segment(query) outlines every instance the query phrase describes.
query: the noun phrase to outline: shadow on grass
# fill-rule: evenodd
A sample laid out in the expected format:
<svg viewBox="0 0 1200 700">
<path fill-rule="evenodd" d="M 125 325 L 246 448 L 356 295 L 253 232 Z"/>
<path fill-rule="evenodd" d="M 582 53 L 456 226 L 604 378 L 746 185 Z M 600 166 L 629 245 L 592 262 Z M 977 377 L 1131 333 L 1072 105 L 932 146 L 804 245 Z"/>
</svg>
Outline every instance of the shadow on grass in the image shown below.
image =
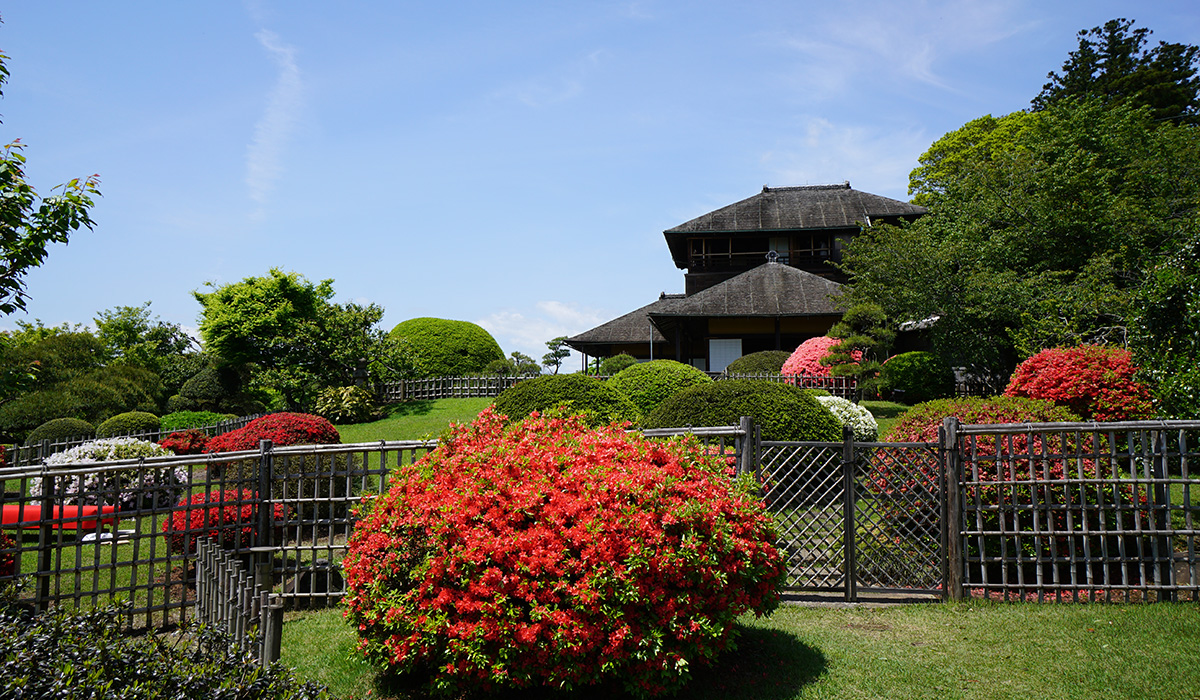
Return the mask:
<svg viewBox="0 0 1200 700">
<path fill-rule="evenodd" d="M 710 666 L 695 669 L 691 681 L 671 697 L 691 699 L 752 700 L 793 699 L 803 687 L 817 681 L 826 672 L 826 658 L 820 651 L 803 643 L 793 635 L 779 630 L 743 627 L 739 625 L 740 634 L 736 650 L 726 651 Z M 475 700 L 600 700 L 633 698 L 615 682 L 566 692 L 551 688 L 533 688 L 464 696 Z M 375 680 L 375 694 L 382 698 L 421 700 L 429 697 L 423 687 L 428 678 L 404 677 L 391 677 L 380 675 Z"/>
<path fill-rule="evenodd" d="M 864 401 L 863 404 L 867 406 L 876 419 L 887 419 L 894 418 L 903 414 L 910 410 L 911 406 L 896 402 L 888 401 Z"/>
<path fill-rule="evenodd" d="M 436 402 L 433 400 L 426 399 L 422 400 L 414 400 L 392 405 L 388 412 L 388 417 L 400 417 L 428 415 L 432 410 Z"/>
</svg>

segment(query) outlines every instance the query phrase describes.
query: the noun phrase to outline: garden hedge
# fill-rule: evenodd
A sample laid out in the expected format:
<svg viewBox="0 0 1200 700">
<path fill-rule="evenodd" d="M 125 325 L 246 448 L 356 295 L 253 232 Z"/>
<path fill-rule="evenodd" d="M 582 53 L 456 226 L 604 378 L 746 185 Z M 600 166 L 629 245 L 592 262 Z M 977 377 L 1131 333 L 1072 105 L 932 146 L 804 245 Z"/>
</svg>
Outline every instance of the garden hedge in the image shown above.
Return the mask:
<svg viewBox="0 0 1200 700">
<path fill-rule="evenodd" d="M 638 409 L 628 397 L 597 378 L 579 374 L 563 375 L 545 375 L 522 381 L 499 394 L 494 403 L 495 410 L 511 420 L 518 420 L 528 416 L 534 411 L 544 411 L 564 405 L 573 413 L 587 413 L 595 423 L 602 424 L 617 421 L 635 421 L 638 417 Z"/>
<path fill-rule="evenodd" d="M 783 365 L 792 354 L 786 351 L 762 351 L 748 354 L 738 358 L 729 364 L 725 370 L 727 374 L 777 374 L 781 373 Z"/>
<path fill-rule="evenodd" d="M 36 445 L 47 439 L 52 443 L 63 441 L 73 438 L 90 437 L 95 434 L 95 427 L 89 422 L 74 418 L 59 418 L 45 422 L 30 432 L 25 441 L 25 445 Z"/>
<path fill-rule="evenodd" d="M 613 376 L 632 365 L 637 364 L 637 360 L 631 355 L 627 353 L 621 353 L 616 355 L 606 358 L 600 363 L 599 374 L 603 376 Z"/>
<path fill-rule="evenodd" d="M 790 441 L 840 441 L 842 437 L 841 423 L 806 390 L 781 383 L 755 380 L 724 380 L 691 386 L 678 392 L 661 403 L 641 424 L 646 428 L 721 426 L 736 425 L 742 416 L 751 416 L 760 427 L 763 439 Z"/>
<path fill-rule="evenodd" d="M 648 415 L 666 399 L 680 390 L 698 384 L 709 383 L 713 381 L 706 373 L 689 365 L 677 361 L 664 359 L 630 365 L 607 380 L 606 384 L 628 397 L 643 415 Z"/>
<path fill-rule="evenodd" d="M 416 356 L 418 371 L 426 377 L 453 376 L 465 376 L 481 373 L 493 360 L 504 359 L 503 351 L 493 337 L 481 327 L 471 322 L 425 317 L 406 320 L 394 327 L 388 335 L 406 343 Z"/>
<path fill-rule="evenodd" d="M 909 405 L 954 396 L 956 380 L 953 370 L 935 355 L 921 350 L 897 355 L 890 358 L 882 365 L 881 377 L 885 390 L 889 392 L 892 399 Z"/>
<path fill-rule="evenodd" d="M 160 420 L 160 429 L 164 432 L 208 427 L 239 417 L 234 414 L 213 412 L 214 411 L 176 411 L 162 416 Z"/>
<path fill-rule="evenodd" d="M 162 425 L 160 419 L 152 413 L 137 411 L 132 411 L 115 415 L 100 424 L 96 429 L 96 436 L 100 438 L 150 433 L 158 431 Z"/>
</svg>

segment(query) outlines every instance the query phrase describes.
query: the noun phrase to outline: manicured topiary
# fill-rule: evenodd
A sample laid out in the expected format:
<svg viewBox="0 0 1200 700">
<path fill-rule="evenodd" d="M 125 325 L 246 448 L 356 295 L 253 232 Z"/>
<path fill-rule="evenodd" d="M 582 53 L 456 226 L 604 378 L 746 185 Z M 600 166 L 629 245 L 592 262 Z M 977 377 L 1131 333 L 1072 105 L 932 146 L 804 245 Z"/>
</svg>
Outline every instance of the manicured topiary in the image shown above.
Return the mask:
<svg viewBox="0 0 1200 700">
<path fill-rule="evenodd" d="M 280 447 L 295 445 L 320 444 L 339 444 L 341 440 L 336 428 L 325 418 L 309 414 L 281 412 L 267 415 L 256 419 L 241 428 L 216 436 L 209 441 L 205 451 L 210 453 L 249 450 L 258 450 L 260 440 L 271 440 L 274 446 Z"/>
<path fill-rule="evenodd" d="M 465 376 L 479 373 L 492 361 L 505 358 L 503 352 L 493 337 L 480 326 L 469 322 L 425 317 L 407 320 L 395 326 L 389 334 L 392 338 L 405 342 L 415 355 L 418 369 L 424 376 L 432 377 L 445 376 Z"/>
<path fill-rule="evenodd" d="M 160 417 L 160 430 L 164 432 L 209 427 L 225 421 L 231 420 L 237 417 L 233 414 L 208 411 L 176 411 Z"/>
<path fill-rule="evenodd" d="M 815 396 L 818 401 L 834 415 L 843 426 L 851 429 L 855 440 L 865 442 L 875 441 L 878 437 L 878 425 L 873 415 L 867 408 L 843 398 L 827 395 Z"/>
<path fill-rule="evenodd" d="M 630 366 L 637 364 L 637 360 L 633 356 L 626 353 L 620 353 L 620 354 L 605 358 L 601 363 L 599 369 L 599 374 L 603 376 L 613 376 Z"/>
<path fill-rule="evenodd" d="M 541 416 L 506 425 L 488 409 L 469 426 L 459 427 L 431 454 L 393 472 L 391 489 L 362 511 L 344 562 L 347 617 L 360 633 L 360 648 L 375 666 L 423 677 L 441 694 L 458 698 L 505 688 L 573 688 L 614 681 L 639 697 L 676 690 L 686 681 L 690 670 L 712 660 L 731 640 L 739 613 L 767 613 L 776 603 L 784 569 L 771 523 L 756 500 L 732 479 L 727 460 L 692 440 L 657 443 L 613 426 L 590 430 L 580 417 Z"/>
<path fill-rule="evenodd" d="M 159 441 L 160 446 L 168 449 L 177 455 L 190 455 L 203 453 L 210 438 L 206 433 L 193 429 L 172 432 Z"/>
<path fill-rule="evenodd" d="M 709 383 L 713 381 L 706 373 L 689 365 L 672 360 L 656 360 L 648 362 L 635 364 L 625 368 L 609 379 L 606 383 L 629 398 L 643 415 L 648 415 L 663 401 L 680 390 L 698 384 Z"/>
<path fill-rule="evenodd" d="M 73 438 L 89 437 L 95 434 L 95 427 L 86 421 L 74 418 L 58 418 L 46 422 L 31 431 L 27 437 L 25 445 L 38 445 L 44 440 L 48 440 L 52 443 L 67 440 Z"/>
<path fill-rule="evenodd" d="M 598 379 L 580 374 L 565 375 L 546 375 L 525 380 L 500 393 L 494 404 L 496 411 L 512 420 L 517 420 L 528 416 L 534 411 L 543 411 L 564 405 L 572 412 L 588 414 L 591 420 L 598 424 L 620 421 L 632 421 L 638 418 L 638 409 L 625 395 Z"/>
<path fill-rule="evenodd" d="M 176 510 L 163 523 L 162 529 L 172 553 L 195 553 L 197 538 L 204 537 L 214 540 L 226 549 L 243 549 L 253 546 L 257 523 L 258 496 L 255 492 L 247 490 L 227 490 L 194 494 L 181 500 Z M 274 522 L 280 522 L 286 517 L 286 509 L 282 504 L 274 503 L 272 507 Z"/>
<path fill-rule="evenodd" d="M 830 367 L 822 364 L 820 360 L 831 354 L 830 350 L 842 341 L 826 336 L 820 336 L 804 341 L 789 357 L 784 363 L 781 369 L 781 373 L 787 376 L 830 376 Z M 861 352 L 855 350 L 852 355 L 856 360 L 861 359 Z"/>
<path fill-rule="evenodd" d="M 1123 349 L 1090 345 L 1044 350 L 1023 361 L 1016 369 L 1004 394 L 1010 396 L 1046 399 L 1067 407 L 1085 419 L 1104 421 L 1136 420 L 1154 417 L 1149 388 L 1134 378 L 1138 368 L 1133 365 L 1131 353 Z"/>
<path fill-rule="evenodd" d="M 719 426 L 736 425 L 742 416 L 751 416 L 760 427 L 763 439 L 791 441 L 840 441 L 842 434 L 841 423 L 807 391 L 781 383 L 750 380 L 724 380 L 693 386 L 678 392 L 661 403 L 642 423 L 645 428 Z"/>
<path fill-rule="evenodd" d="M 792 354 L 786 351 L 762 351 L 748 354 L 736 359 L 726 367 L 726 373 L 731 375 L 742 374 L 781 374 L 783 365 Z"/>
<path fill-rule="evenodd" d="M 102 423 L 96 428 L 96 437 L 111 437 L 142 434 L 159 431 L 161 425 L 160 420 L 156 415 L 147 412 L 133 411 L 115 415 Z"/>
<path fill-rule="evenodd" d="M 217 367 L 209 366 L 201 370 L 184 382 L 180 389 L 179 396 L 189 401 L 200 410 L 216 411 L 230 394 L 229 390 L 223 385 L 221 376 Z"/>
<path fill-rule="evenodd" d="M 953 370 L 935 355 L 922 351 L 914 351 L 890 357 L 882 366 L 881 376 L 884 388 L 894 400 L 912 405 L 936 399 L 954 396 L 956 379 Z"/>
</svg>

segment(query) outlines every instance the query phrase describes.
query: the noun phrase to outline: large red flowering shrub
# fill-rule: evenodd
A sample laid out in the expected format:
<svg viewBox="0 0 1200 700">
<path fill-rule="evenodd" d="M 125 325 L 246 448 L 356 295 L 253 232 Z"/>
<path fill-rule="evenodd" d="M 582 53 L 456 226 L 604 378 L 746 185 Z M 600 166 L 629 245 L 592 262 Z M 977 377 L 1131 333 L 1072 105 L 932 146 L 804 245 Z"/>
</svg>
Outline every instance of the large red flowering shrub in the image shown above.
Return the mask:
<svg viewBox="0 0 1200 700">
<path fill-rule="evenodd" d="M 1134 420 L 1154 417 L 1149 387 L 1133 379 L 1137 369 L 1132 363 L 1131 353 L 1125 349 L 1088 345 L 1043 350 L 1018 365 L 1005 391 L 1005 395 L 1049 400 L 1067 407 L 1084 418 L 1105 421 Z"/>
<path fill-rule="evenodd" d="M 710 659 L 729 643 L 737 615 L 750 610 L 760 615 L 774 607 L 784 570 L 771 525 L 760 504 L 735 484 L 725 457 L 714 455 L 694 440 L 657 443 L 613 426 L 590 430 L 582 417 L 533 416 L 508 426 L 489 408 L 469 426 L 457 428 L 434 452 L 394 473 L 391 489 L 362 511 L 344 562 L 347 616 L 359 629 L 359 648 L 374 662 L 400 672 L 427 672 L 433 689 L 450 694 L 499 687 L 578 687 L 613 679 L 637 695 L 657 694 L 683 685 L 690 666 Z"/>
<path fill-rule="evenodd" d="M 173 432 L 158 442 L 160 446 L 169 449 L 176 455 L 190 455 L 203 453 L 210 437 L 200 430 L 188 429 Z"/>
<path fill-rule="evenodd" d="M 170 551 L 174 553 L 195 553 L 195 542 L 198 537 L 206 537 L 219 541 L 223 547 L 243 549 L 252 546 L 257 522 L 256 509 L 259 496 L 253 492 L 244 489 L 195 493 L 178 504 L 179 510 L 172 511 L 171 517 L 164 520 L 162 530 L 165 534 Z M 282 504 L 273 504 L 273 520 L 277 522 L 284 519 L 286 511 Z"/>
<path fill-rule="evenodd" d="M 309 444 L 337 444 L 341 442 L 340 436 L 335 427 L 325 418 L 308 414 L 283 412 L 267 415 L 256 419 L 239 429 L 210 438 L 204 452 L 213 453 L 258 449 L 259 440 L 271 440 L 276 447 Z"/>
<path fill-rule="evenodd" d="M 839 344 L 840 340 L 826 336 L 822 336 L 809 339 L 800 344 L 784 363 L 781 372 L 784 376 L 830 376 L 830 367 L 821 364 L 820 360 L 830 354 L 831 348 Z M 861 351 L 855 350 L 852 355 L 856 361 L 861 361 Z"/>
<path fill-rule="evenodd" d="M 1102 533 L 1133 525 L 1134 508 L 1146 502 L 1145 494 L 1128 486 L 1117 486 L 1100 480 L 1117 478 L 1112 464 L 1074 455 L 1103 454 L 1109 449 L 1108 437 L 1071 431 L 1042 433 L 1029 431 L 998 435 L 972 434 L 959 448 L 965 459 L 963 499 L 977 508 L 970 528 L 1012 535 L 966 538 L 968 553 L 971 557 L 1024 554 L 1028 561 L 1056 559 L 1064 577 L 1071 562 L 1109 547 L 1115 552 L 1122 544 Z M 1081 419 L 1067 408 L 1046 400 L 1000 396 L 934 400 L 914 407 L 895 424 L 884 439 L 888 442 L 937 442 L 942 419 L 955 415 L 963 424 L 1077 422 Z M 898 531 L 934 534 L 936 503 L 911 498 L 920 491 L 919 482 L 937 476 L 938 461 L 931 457 L 919 466 L 919 479 L 894 455 L 881 448 L 873 461 L 866 486 L 875 493 L 908 494 L 908 506 L 884 512 L 885 520 Z M 1111 505 L 1118 492 L 1126 508 L 1119 513 L 1102 514 L 1097 506 L 1102 502 Z M 1032 538 L 1030 532 L 1046 532 L 1051 528 L 1061 536 Z M 1095 565 L 1094 575 L 1103 576 L 1103 565 Z M 974 467 L 969 460 L 970 455 L 979 455 Z M 1067 479 L 1083 480 L 1072 484 L 1063 483 Z M 992 572 L 992 580 L 998 580 L 998 572 Z"/>
</svg>

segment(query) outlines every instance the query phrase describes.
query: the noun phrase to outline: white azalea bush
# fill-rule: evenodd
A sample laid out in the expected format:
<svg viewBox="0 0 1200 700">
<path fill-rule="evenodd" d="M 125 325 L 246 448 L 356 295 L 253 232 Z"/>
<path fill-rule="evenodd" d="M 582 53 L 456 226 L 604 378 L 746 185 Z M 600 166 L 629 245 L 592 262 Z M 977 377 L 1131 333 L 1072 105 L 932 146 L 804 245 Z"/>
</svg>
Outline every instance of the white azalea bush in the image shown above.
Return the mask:
<svg viewBox="0 0 1200 700">
<path fill-rule="evenodd" d="M 167 507 L 174 505 L 185 490 L 188 478 L 187 471 L 181 467 L 136 468 L 65 475 L 57 478 L 56 492 L 69 503 L 91 505 L 114 505 L 121 509 Z M 172 455 L 172 451 L 155 443 L 130 437 L 117 437 L 97 439 L 52 455 L 44 461 L 48 468 L 77 468 L 88 464 Z M 36 478 L 30 481 L 30 495 L 42 496 L 42 479 Z"/>
<path fill-rule="evenodd" d="M 855 441 L 868 442 L 876 441 L 878 435 L 878 425 L 873 415 L 867 408 L 843 398 L 832 396 L 816 396 L 817 400 L 829 410 L 842 425 L 851 428 Z"/>
</svg>

